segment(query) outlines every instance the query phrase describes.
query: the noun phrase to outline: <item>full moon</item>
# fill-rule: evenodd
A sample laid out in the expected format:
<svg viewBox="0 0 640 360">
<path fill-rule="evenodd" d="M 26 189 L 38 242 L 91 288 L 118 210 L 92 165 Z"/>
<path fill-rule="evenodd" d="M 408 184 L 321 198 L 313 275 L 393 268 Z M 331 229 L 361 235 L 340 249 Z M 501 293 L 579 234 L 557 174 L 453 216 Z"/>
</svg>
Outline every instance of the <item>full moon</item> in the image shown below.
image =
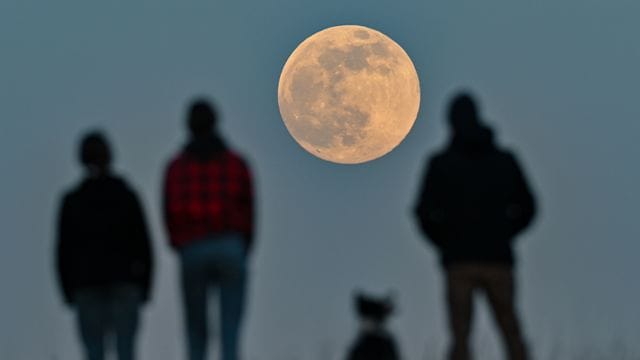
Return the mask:
<svg viewBox="0 0 640 360">
<path fill-rule="evenodd" d="M 345 25 L 328 28 L 310 36 L 297 47 L 286 61 L 279 80 L 278 91 L 278 102 L 281 115 L 289 132 L 300 146 L 315 156 L 328 161 L 345 164 L 363 163 L 383 156 L 399 145 L 412 128 L 418 112 L 420 101 L 420 87 L 415 67 L 406 52 L 390 38 L 378 31 L 363 26 Z"/>
</svg>

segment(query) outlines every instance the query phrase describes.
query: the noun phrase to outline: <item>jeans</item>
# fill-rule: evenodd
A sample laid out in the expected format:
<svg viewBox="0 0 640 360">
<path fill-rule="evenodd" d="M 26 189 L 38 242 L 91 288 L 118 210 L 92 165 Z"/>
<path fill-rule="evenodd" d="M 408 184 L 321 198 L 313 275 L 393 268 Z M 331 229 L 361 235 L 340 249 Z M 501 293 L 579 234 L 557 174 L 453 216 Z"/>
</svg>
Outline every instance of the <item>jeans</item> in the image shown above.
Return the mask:
<svg viewBox="0 0 640 360">
<path fill-rule="evenodd" d="M 142 298 L 141 289 L 134 285 L 121 284 L 110 286 L 78 290 L 75 295 L 75 299 L 78 327 L 80 336 L 85 352 L 86 360 L 105 360 L 105 343 L 108 338 L 114 337 L 119 360 L 134 360 L 135 337 L 138 326 L 139 310 Z"/>
<path fill-rule="evenodd" d="M 188 352 L 188 359 L 193 360 L 204 360 L 207 352 L 208 334 L 208 291 L 213 288 L 218 289 L 220 305 L 222 360 L 237 360 L 240 325 L 243 314 L 245 301 L 246 265 L 246 256 L 244 242 L 241 235 L 232 233 L 217 235 L 195 241 L 184 248 L 180 251 L 182 278 L 182 284 Z"/>
<path fill-rule="evenodd" d="M 526 360 L 528 357 L 514 303 L 515 289 L 511 266 L 496 264 L 470 263 L 450 265 L 447 269 L 447 297 L 449 308 L 449 320 L 452 342 L 449 352 L 448 360 L 467 360 L 471 359 L 468 342 L 471 328 L 471 323 L 473 312 L 473 296 L 475 291 L 479 290 L 485 293 L 493 312 L 494 318 L 501 332 L 509 360 Z"/>
</svg>

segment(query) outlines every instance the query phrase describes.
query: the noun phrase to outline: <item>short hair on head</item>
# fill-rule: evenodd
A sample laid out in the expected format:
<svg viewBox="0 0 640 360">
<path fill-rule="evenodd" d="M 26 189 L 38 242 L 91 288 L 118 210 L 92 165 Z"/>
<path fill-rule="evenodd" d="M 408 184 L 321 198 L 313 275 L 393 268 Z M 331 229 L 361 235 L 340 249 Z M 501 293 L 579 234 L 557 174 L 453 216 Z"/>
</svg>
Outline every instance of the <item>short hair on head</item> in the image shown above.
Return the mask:
<svg viewBox="0 0 640 360">
<path fill-rule="evenodd" d="M 84 134 L 80 142 L 79 155 L 80 163 L 85 166 L 95 166 L 101 168 L 106 168 L 111 164 L 112 156 L 109 142 L 105 134 L 97 129 Z"/>
<path fill-rule="evenodd" d="M 462 130 L 471 126 L 475 126 L 479 124 L 478 108 L 476 98 L 468 91 L 462 91 L 454 95 L 449 105 L 448 119 L 450 124 L 454 131 Z"/>
<path fill-rule="evenodd" d="M 209 100 L 202 98 L 194 99 L 189 106 L 187 122 L 188 128 L 192 135 L 197 136 L 207 135 L 212 132 L 217 122 L 217 112 L 214 105 Z"/>
</svg>

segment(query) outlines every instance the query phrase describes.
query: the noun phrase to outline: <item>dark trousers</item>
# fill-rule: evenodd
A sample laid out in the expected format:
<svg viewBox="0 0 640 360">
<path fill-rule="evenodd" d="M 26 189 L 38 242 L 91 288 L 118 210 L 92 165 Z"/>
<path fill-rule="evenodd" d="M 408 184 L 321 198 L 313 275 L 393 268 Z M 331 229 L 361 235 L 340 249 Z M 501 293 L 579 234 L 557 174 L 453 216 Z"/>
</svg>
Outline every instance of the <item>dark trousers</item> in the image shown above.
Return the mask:
<svg viewBox="0 0 640 360">
<path fill-rule="evenodd" d="M 515 292 L 513 272 L 511 266 L 499 264 L 466 263 L 450 265 L 447 269 L 447 294 L 451 343 L 448 356 L 449 360 L 470 360 L 469 341 L 473 311 L 473 296 L 476 291 L 482 291 L 485 295 L 492 310 L 495 321 L 502 335 L 509 360 L 526 360 L 528 356 L 514 304 Z"/>
<path fill-rule="evenodd" d="M 138 325 L 139 311 L 142 296 L 141 290 L 136 286 L 123 284 L 80 290 L 76 292 L 75 299 L 79 333 L 85 352 L 85 359 L 90 360 L 105 360 L 106 344 L 110 344 L 110 340 L 114 340 L 119 360 L 134 360 L 135 337 Z"/>
</svg>

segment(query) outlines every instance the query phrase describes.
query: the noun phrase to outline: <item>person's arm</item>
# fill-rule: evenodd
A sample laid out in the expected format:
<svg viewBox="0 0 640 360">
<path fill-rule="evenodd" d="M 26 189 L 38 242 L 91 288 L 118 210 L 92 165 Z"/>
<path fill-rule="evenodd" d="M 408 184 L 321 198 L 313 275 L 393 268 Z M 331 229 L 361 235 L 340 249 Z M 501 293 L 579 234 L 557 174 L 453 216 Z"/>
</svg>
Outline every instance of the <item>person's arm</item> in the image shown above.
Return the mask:
<svg viewBox="0 0 640 360">
<path fill-rule="evenodd" d="M 130 197 L 132 221 L 132 234 L 133 246 L 135 254 L 134 267 L 134 275 L 140 282 L 144 302 L 148 302 L 150 295 L 150 290 L 153 278 L 153 257 L 150 237 L 142 206 L 135 194 L 131 192 Z"/>
<path fill-rule="evenodd" d="M 246 163 L 242 162 L 241 188 L 240 205 L 245 218 L 244 223 L 245 235 L 247 243 L 247 253 L 252 249 L 254 243 L 255 217 L 255 201 L 254 197 L 255 195 L 253 183 L 253 177 Z"/>
<path fill-rule="evenodd" d="M 524 174 L 515 157 L 513 155 L 510 157 L 511 165 L 513 170 L 514 188 L 510 198 L 510 202 L 507 209 L 507 217 L 512 226 L 512 235 L 515 236 L 526 228 L 532 221 L 535 215 L 536 209 L 535 199 L 534 198 Z"/>
<path fill-rule="evenodd" d="M 62 295 L 64 303 L 68 305 L 73 305 L 73 280 L 71 266 L 71 251 L 73 250 L 72 227 L 70 220 L 69 200 L 66 196 L 62 201 L 58 215 L 56 242 L 56 267 L 59 285 Z"/>
<path fill-rule="evenodd" d="M 172 162 L 167 167 L 165 173 L 162 197 L 162 212 L 165 228 L 168 234 L 169 239 L 169 243 L 175 250 L 176 244 L 173 243 L 173 237 L 177 230 L 176 229 L 175 220 L 171 211 L 175 206 L 176 197 L 174 196 L 179 185 L 176 174 L 176 163 Z"/>
<path fill-rule="evenodd" d="M 442 197 L 442 193 L 444 190 L 443 175 L 436 159 L 430 162 L 425 174 L 422 184 L 417 203 L 414 210 L 419 225 L 422 231 L 436 247 L 441 247 L 443 243 L 443 237 L 446 218 L 446 213 Z"/>
</svg>

